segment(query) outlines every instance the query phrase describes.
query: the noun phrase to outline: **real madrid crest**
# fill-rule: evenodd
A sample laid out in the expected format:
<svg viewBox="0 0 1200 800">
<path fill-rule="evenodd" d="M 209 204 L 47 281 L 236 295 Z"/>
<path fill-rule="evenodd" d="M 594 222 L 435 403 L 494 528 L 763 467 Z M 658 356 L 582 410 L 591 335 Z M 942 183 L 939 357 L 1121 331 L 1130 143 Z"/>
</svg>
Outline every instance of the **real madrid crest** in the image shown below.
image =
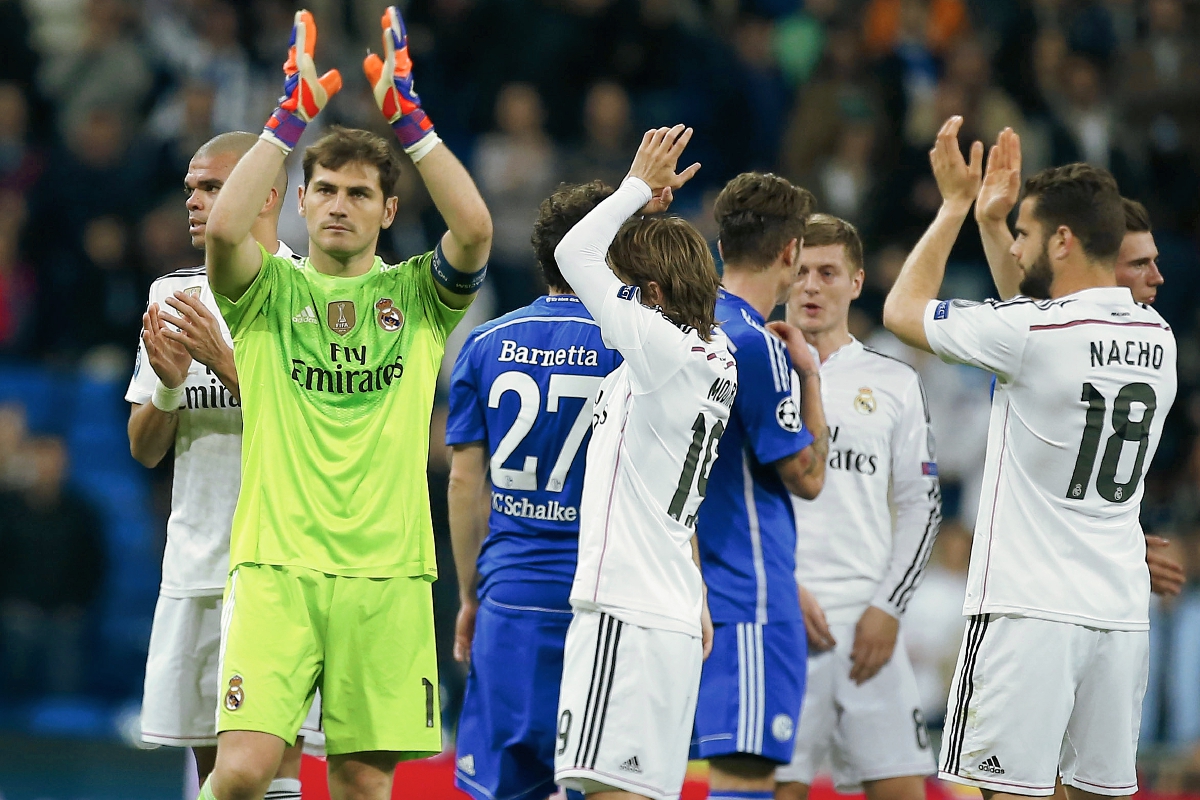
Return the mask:
<svg viewBox="0 0 1200 800">
<path fill-rule="evenodd" d="M 874 413 L 877 407 L 877 402 L 870 387 L 861 387 L 853 402 L 855 409 L 861 414 L 868 415 Z"/>
<path fill-rule="evenodd" d="M 404 317 L 401 311 L 393 305 L 393 301 L 389 298 L 382 298 L 376 302 L 375 307 L 377 311 L 377 320 L 379 325 L 384 331 L 393 332 L 400 330 L 404 323 Z"/>
<path fill-rule="evenodd" d="M 243 679 L 239 674 L 234 674 L 229 681 L 229 686 L 224 699 L 225 708 L 229 711 L 238 711 L 244 700 L 244 691 L 242 687 Z"/>
<path fill-rule="evenodd" d="M 356 313 L 353 301 L 346 300 L 329 302 L 327 309 L 327 324 L 332 331 L 343 336 L 352 330 L 356 323 Z"/>
</svg>

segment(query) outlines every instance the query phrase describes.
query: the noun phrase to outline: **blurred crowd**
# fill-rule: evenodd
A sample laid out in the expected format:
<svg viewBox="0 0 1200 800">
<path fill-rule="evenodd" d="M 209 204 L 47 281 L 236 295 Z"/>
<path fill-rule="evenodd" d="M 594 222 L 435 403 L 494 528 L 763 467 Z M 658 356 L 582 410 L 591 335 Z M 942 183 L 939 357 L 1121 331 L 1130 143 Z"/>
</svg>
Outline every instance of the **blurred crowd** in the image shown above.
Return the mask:
<svg viewBox="0 0 1200 800">
<path fill-rule="evenodd" d="M 916 661 L 924 661 L 931 704 L 944 703 L 943 675 L 953 660 L 961 623 L 957 613 L 986 439 L 989 376 L 905 349 L 878 325 L 883 299 L 905 256 L 941 202 L 926 157 L 937 128 L 951 113 L 965 116 L 963 139 L 991 142 L 1004 125 L 1021 133 L 1025 172 L 1081 159 L 1107 168 L 1150 211 L 1165 284 L 1156 303 L 1180 341 L 1180 393 L 1147 485 L 1144 527 L 1173 539 L 1194 580 L 1180 599 L 1157 606 L 1155 656 L 1145 740 L 1181 745 L 1200 739 L 1200 272 L 1200 5 L 1196 0 L 413 0 L 404 7 L 418 90 L 441 135 L 470 167 L 493 214 L 496 233 L 487 288 L 471 317 L 477 322 L 525 303 L 543 291 L 528 240 L 538 205 L 561 180 L 621 180 L 642 129 L 682 121 L 697 130 L 689 152 L 704 166 L 675 207 L 713 238 L 712 201 L 726 179 L 749 168 L 776 171 L 814 191 L 822 209 L 856 223 L 867 245 L 867 287 L 852 316 L 854 334 L 918 367 L 929 390 L 948 517 L 934 567 L 905 624 Z M 122 381 L 129 374 L 149 285 L 157 276 L 202 261 L 189 244 L 182 180 L 192 152 L 217 132 L 259 129 L 274 106 L 295 2 L 271 0 L 0 0 L 0 359 L 106 371 Z M 320 28 L 319 69 L 341 68 L 346 86 L 318 121 L 386 131 L 358 66 L 367 47 L 378 50 L 382 0 L 311 0 Z M 428 250 L 442 226 L 412 169 L 400 179 L 401 211 L 380 247 L 387 259 Z M 974 223 L 969 219 L 951 259 L 945 294 L 980 299 L 993 292 Z M 288 202 L 279 237 L 304 253 L 304 224 Z M 452 565 L 444 558 L 442 618 L 454 619 Z M 444 496 L 436 452 L 431 473 L 435 498 Z M 300 164 L 289 164 L 294 192 Z"/>
</svg>

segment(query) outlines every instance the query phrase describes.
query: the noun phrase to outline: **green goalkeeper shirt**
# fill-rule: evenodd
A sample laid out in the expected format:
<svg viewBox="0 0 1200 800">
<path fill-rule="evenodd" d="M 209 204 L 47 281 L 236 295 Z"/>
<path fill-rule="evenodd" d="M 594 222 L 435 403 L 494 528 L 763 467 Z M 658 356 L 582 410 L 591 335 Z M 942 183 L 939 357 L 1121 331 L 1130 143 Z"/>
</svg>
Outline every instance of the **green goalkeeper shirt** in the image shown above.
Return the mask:
<svg viewBox="0 0 1200 800">
<path fill-rule="evenodd" d="M 231 569 L 243 563 L 300 566 L 335 575 L 367 577 L 437 576 L 426 476 L 430 417 L 446 337 L 466 311 L 445 306 L 438 297 L 430 267 L 433 252 L 390 266 L 377 257 L 367 274 L 339 278 L 317 272 L 306 258 L 298 264 L 263 252 L 263 266 L 252 284 L 236 303 L 218 295 L 217 302 L 233 336 L 243 407 L 242 480 L 231 532 Z"/>
</svg>

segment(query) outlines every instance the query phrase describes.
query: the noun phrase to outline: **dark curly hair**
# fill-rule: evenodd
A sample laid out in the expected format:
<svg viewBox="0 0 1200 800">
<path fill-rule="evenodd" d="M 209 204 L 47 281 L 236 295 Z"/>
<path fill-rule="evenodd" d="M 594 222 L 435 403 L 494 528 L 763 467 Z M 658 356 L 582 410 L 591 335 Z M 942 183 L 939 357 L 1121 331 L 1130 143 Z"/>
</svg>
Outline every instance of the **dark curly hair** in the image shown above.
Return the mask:
<svg viewBox="0 0 1200 800">
<path fill-rule="evenodd" d="M 1033 215 L 1042 226 L 1044 238 L 1048 240 L 1059 227 L 1066 226 L 1079 241 L 1086 256 L 1101 262 L 1112 262 L 1116 258 L 1126 230 L 1126 214 L 1116 181 L 1107 170 L 1084 163 L 1074 163 L 1045 169 L 1028 178 L 1024 187 L 1025 199 L 1034 198 Z"/>
<path fill-rule="evenodd" d="M 735 176 L 722 190 L 715 201 L 714 216 L 719 228 L 719 240 L 724 261 L 761 269 L 770 266 L 790 240 L 803 240 L 807 217 L 815 210 L 815 200 L 812 193 L 773 173 L 749 172 Z"/>
<path fill-rule="evenodd" d="M 587 183 L 577 184 L 562 183 L 552 195 L 540 204 L 538 217 L 534 225 L 531 240 L 537 260 L 547 283 L 554 290 L 566 293 L 574 292 L 561 273 L 554 257 L 554 251 L 567 232 L 602 201 L 615 192 L 612 187 L 598 180 Z"/>
</svg>

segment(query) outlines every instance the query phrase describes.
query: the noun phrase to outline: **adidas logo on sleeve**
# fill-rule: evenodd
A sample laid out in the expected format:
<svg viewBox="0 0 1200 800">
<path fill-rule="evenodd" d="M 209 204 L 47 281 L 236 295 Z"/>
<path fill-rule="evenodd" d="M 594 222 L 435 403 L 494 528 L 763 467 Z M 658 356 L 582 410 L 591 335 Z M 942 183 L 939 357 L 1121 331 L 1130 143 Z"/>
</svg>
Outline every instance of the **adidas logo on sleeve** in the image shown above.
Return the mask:
<svg viewBox="0 0 1200 800">
<path fill-rule="evenodd" d="M 977 770 L 994 774 L 999 775 L 1005 774 L 1005 772 L 996 756 L 990 756 L 978 765 Z"/>
</svg>

